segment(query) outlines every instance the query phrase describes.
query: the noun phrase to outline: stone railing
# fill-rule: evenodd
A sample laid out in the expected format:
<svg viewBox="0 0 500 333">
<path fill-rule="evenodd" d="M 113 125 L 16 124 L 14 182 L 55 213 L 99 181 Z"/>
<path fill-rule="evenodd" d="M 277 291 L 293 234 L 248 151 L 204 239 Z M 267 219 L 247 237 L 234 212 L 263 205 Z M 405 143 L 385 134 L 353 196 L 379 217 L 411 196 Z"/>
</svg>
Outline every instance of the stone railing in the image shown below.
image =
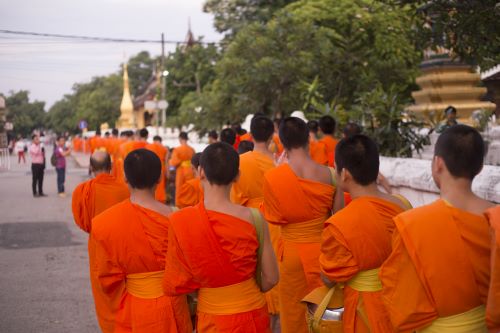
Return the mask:
<svg viewBox="0 0 500 333">
<path fill-rule="evenodd" d="M 381 157 L 380 172 L 387 178 L 395 193 L 399 193 L 405 196 L 415 207 L 430 203 L 439 197 L 439 191 L 432 178 L 431 167 L 431 160 L 408 158 L 397 158 Z M 485 165 L 481 173 L 475 179 L 473 183 L 473 191 L 481 197 L 500 204 L 500 166 Z"/>
</svg>

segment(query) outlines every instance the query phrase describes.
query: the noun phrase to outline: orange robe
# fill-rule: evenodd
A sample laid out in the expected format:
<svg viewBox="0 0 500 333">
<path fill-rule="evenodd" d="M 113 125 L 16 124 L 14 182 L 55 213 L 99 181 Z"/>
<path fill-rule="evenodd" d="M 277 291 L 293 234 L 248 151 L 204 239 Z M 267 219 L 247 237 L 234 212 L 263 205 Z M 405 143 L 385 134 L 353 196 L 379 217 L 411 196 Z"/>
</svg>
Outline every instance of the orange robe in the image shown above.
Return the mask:
<svg viewBox="0 0 500 333">
<path fill-rule="evenodd" d="M 167 202 L 166 201 L 166 184 L 165 167 L 165 163 L 167 155 L 168 150 L 161 144 L 157 143 L 153 143 L 145 146 L 145 148 L 153 152 L 157 155 L 161 162 L 161 172 L 160 181 L 156 189 L 155 195 L 155 199 L 163 203 Z"/>
<path fill-rule="evenodd" d="M 92 219 L 100 213 L 126 199 L 130 196 L 128 188 L 125 184 L 116 180 L 116 178 L 108 174 L 99 174 L 94 178 L 78 185 L 73 192 L 72 199 L 72 209 L 74 218 L 76 223 L 81 229 L 90 234 L 92 227 Z M 106 332 L 110 331 L 107 327 L 107 323 L 111 322 L 112 313 L 108 307 L 106 297 L 100 290 L 97 277 L 95 250 L 94 244 L 89 237 L 88 248 L 90 272 L 90 280 L 99 324 L 102 330 Z"/>
<path fill-rule="evenodd" d="M 329 165 L 329 157 L 327 152 L 326 145 L 322 142 L 313 140 L 309 140 L 309 152 L 312 160 L 313 160 L 317 163 L 323 165 Z"/>
<path fill-rule="evenodd" d="M 248 132 L 246 133 L 241 136 L 240 137 L 240 142 L 243 141 L 248 141 L 253 142 L 253 140 L 252 136 L 250 132 Z"/>
<path fill-rule="evenodd" d="M 496 207 L 489 209 L 486 214 L 489 221 L 491 232 L 491 276 L 486 313 L 486 319 L 490 332 L 500 332 L 500 206 L 496 206 Z"/>
<path fill-rule="evenodd" d="M 412 331 L 430 325 L 435 319 L 460 314 L 486 303 L 490 278 L 490 239 L 488 223 L 485 217 L 473 214 L 448 205 L 444 200 L 440 199 L 431 204 L 402 213 L 394 219 L 396 226 L 392 243 L 392 253 L 382 266 L 380 276 L 383 286 L 383 300 L 389 312 L 391 321 L 396 331 Z"/>
<path fill-rule="evenodd" d="M 220 288 L 234 285 L 254 278 L 256 268 L 258 243 L 255 227 L 248 222 L 233 216 L 213 211 L 205 210 L 202 202 L 198 206 L 185 208 L 171 215 L 171 225 L 169 232 L 166 271 L 166 277 L 163 282 L 165 292 L 169 295 L 175 295 L 189 293 L 206 288 Z M 258 295 L 262 302 L 256 306 L 249 307 L 244 311 L 227 311 L 228 305 L 223 308 L 224 315 L 201 312 L 198 306 L 198 312 L 197 333 L 237 332 L 242 333 L 270 333 L 269 324 L 269 318 L 264 298 L 256 285 L 252 291 Z M 225 296 L 215 300 L 220 307 L 225 300 Z M 245 297 L 237 300 L 240 305 L 249 299 Z M 233 310 L 230 305 L 228 310 Z"/>
<path fill-rule="evenodd" d="M 334 167 L 335 155 L 335 149 L 338 142 L 338 140 L 334 139 L 331 135 L 326 135 L 318 141 L 323 143 L 327 146 L 326 147 L 328 158 L 328 164 L 330 167 Z"/>
<path fill-rule="evenodd" d="M 276 154 L 280 156 L 284 149 L 284 148 L 282 144 L 278 135 L 279 134 L 274 134 L 271 146 L 271 151 Z"/>
<path fill-rule="evenodd" d="M 182 186 L 179 191 L 178 201 L 176 203 L 177 208 L 183 208 L 196 205 L 203 200 L 203 189 L 199 178 L 197 177 L 185 182 Z"/>
<path fill-rule="evenodd" d="M 186 181 L 195 178 L 191 166 L 191 158 L 195 153 L 194 149 L 187 145 L 181 145 L 173 150 L 171 159 L 170 160 L 170 165 L 176 167 L 175 192 L 175 204 L 179 200 L 179 196 L 180 190 L 182 186 Z"/>
<path fill-rule="evenodd" d="M 91 149 L 90 143 L 90 139 L 86 139 L 85 141 L 84 139 L 84 146 L 83 144 L 84 149 L 84 153 L 90 153 Z"/>
<path fill-rule="evenodd" d="M 90 152 L 93 153 L 97 150 L 100 149 L 106 149 L 105 139 L 101 137 L 95 136 L 89 139 L 90 148 Z"/>
<path fill-rule="evenodd" d="M 302 298 L 314 289 L 323 285 L 321 280 L 319 263 L 321 236 L 325 221 L 331 214 L 335 189 L 333 186 L 297 177 L 287 163 L 267 172 L 265 176 L 263 191 L 264 195 L 263 211 L 265 219 L 269 222 L 280 226 L 281 234 L 281 240 L 280 249 L 277 254 L 280 271 L 280 286 L 279 291 L 281 328 L 283 333 L 307 333 L 308 329 L 306 321 L 306 306 L 301 303 Z"/>
<path fill-rule="evenodd" d="M 393 217 L 404 211 L 401 207 L 391 202 L 374 197 L 361 197 L 352 201 L 350 205 L 339 211 L 328 220 L 322 235 L 322 240 L 320 261 L 321 271 L 331 281 L 344 283 L 350 280 L 359 272 L 379 268 L 391 253 L 391 242 L 392 234 L 395 228 Z M 360 292 L 345 284 L 344 291 L 344 314 L 343 318 L 344 332 L 349 333 L 355 333 L 370 332 L 357 311 L 358 306 L 362 306 L 370 324 L 372 333 L 393 332 L 389 315 L 382 302 L 381 291 L 373 292 Z"/>
<path fill-rule="evenodd" d="M 240 176 L 237 182 L 234 183 L 231 190 L 231 202 L 251 208 L 260 208 L 264 200 L 263 188 L 264 174 L 275 167 L 273 160 L 267 156 L 257 151 L 253 151 L 240 155 Z M 266 293 L 266 298 L 270 314 L 279 314 L 279 286 L 275 286 L 272 290 Z M 268 224 L 270 235 L 274 250 L 277 252 L 280 238 L 279 231 L 279 226 Z"/>
<path fill-rule="evenodd" d="M 165 295 L 152 299 L 141 298 L 131 295 L 126 289 L 126 278 L 128 274 L 144 273 L 164 270 L 168 235 L 169 219 L 158 213 L 125 200 L 94 218 L 91 234 L 96 248 L 96 263 L 99 285 L 107 300 L 113 315 L 112 321 L 107 323 L 110 330 L 104 332 L 142 332 L 146 333 L 161 332 L 174 332 L 191 333 L 192 329 L 189 312 L 185 296 L 170 297 Z"/>
</svg>

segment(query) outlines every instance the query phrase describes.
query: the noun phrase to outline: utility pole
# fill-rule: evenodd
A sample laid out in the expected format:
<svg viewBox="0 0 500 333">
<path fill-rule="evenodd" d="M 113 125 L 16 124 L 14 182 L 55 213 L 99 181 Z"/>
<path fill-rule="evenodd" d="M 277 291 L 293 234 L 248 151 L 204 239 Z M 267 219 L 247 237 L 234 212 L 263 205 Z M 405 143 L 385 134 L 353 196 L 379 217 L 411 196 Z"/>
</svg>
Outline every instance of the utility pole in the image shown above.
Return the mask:
<svg viewBox="0 0 500 333">
<path fill-rule="evenodd" d="M 164 101 L 165 99 L 165 91 L 166 81 L 165 83 L 166 77 L 163 75 L 164 71 L 164 59 L 165 53 L 164 55 L 165 50 L 164 33 L 162 33 L 161 36 L 161 63 L 160 65 L 161 69 L 160 73 L 161 77 L 161 100 Z M 165 113 L 166 109 L 165 108 L 161 108 L 161 124 L 163 128 L 165 127 L 165 123 L 166 117 Z"/>
</svg>

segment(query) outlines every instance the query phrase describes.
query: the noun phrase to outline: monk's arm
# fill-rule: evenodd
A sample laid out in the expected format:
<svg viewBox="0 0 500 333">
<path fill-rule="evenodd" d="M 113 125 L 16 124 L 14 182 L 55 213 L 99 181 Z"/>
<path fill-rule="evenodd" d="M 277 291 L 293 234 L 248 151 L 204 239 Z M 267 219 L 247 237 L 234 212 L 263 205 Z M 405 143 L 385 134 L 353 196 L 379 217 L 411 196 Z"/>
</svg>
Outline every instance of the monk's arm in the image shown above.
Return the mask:
<svg viewBox="0 0 500 333">
<path fill-rule="evenodd" d="M 176 167 L 182 162 L 179 157 L 177 152 L 175 148 L 172 153 L 172 156 L 170 160 L 169 161 L 169 165 L 175 167 Z"/>
<path fill-rule="evenodd" d="M 395 230 L 392 243 L 393 249 L 391 254 L 382 266 L 379 275 L 383 286 L 382 297 L 384 303 L 389 313 L 390 319 L 394 327 L 397 332 L 409 332 L 427 326 L 438 317 L 437 311 L 428 298 L 416 270 L 398 230 Z"/>
<path fill-rule="evenodd" d="M 346 282 L 359 272 L 359 267 L 350 250 L 343 236 L 333 224 L 329 223 L 328 222 L 322 234 L 321 252 L 319 259 L 322 279 L 325 284 L 330 287 L 334 285 L 337 282 Z"/>
<path fill-rule="evenodd" d="M 271 241 L 269 232 L 267 222 L 264 221 L 263 225 L 264 239 L 262 259 L 262 291 L 265 292 L 270 290 L 278 283 L 279 279 L 279 273 L 277 261 Z"/>
<path fill-rule="evenodd" d="M 73 192 L 72 197 L 72 211 L 74 218 L 75 222 L 79 228 L 88 233 L 90 232 L 90 221 L 86 221 L 88 218 L 86 210 L 84 206 L 85 205 L 84 198 L 85 193 L 84 192 L 84 183 L 77 186 Z"/>
<path fill-rule="evenodd" d="M 498 207 L 489 211 L 487 215 L 490 225 L 491 249 L 491 262 L 490 285 L 486 310 L 486 321 L 490 332 L 500 332 L 500 208 Z"/>
<path fill-rule="evenodd" d="M 105 296 L 112 311 L 119 311 L 121 301 L 123 296 L 126 291 L 125 280 L 125 273 L 118 264 L 112 260 L 105 243 L 97 238 L 93 235 L 89 240 L 93 242 L 95 249 L 95 259 L 99 288 Z"/>
<path fill-rule="evenodd" d="M 333 202 L 333 213 L 335 213 L 340 210 L 344 208 L 345 204 L 344 203 L 344 192 L 340 189 L 337 187 L 336 186 L 335 190 Z"/>
<path fill-rule="evenodd" d="M 261 206 L 261 211 L 263 215 L 265 220 L 273 224 L 282 224 L 286 222 L 282 215 L 281 216 L 280 205 L 279 201 L 274 195 L 272 186 L 267 179 L 264 179 L 263 190 L 264 200 Z"/>
<path fill-rule="evenodd" d="M 163 289 L 166 295 L 173 296 L 191 293 L 197 290 L 200 286 L 195 282 L 189 266 L 185 259 L 181 248 L 175 235 L 174 228 L 170 224 L 168 235 L 168 246 L 166 259 L 165 274 L 163 281 Z"/>
</svg>

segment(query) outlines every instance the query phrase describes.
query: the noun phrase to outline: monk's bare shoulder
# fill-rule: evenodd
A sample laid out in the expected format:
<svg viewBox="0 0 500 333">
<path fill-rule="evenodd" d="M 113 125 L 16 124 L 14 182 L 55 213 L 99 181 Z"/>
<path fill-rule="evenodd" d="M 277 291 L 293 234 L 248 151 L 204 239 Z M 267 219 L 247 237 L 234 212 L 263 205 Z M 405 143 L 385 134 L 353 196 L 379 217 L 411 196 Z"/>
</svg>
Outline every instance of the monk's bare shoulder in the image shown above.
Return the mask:
<svg viewBox="0 0 500 333">
<path fill-rule="evenodd" d="M 173 211 L 171 207 L 156 201 L 155 201 L 153 205 L 154 210 L 158 213 L 164 216 L 168 216 L 173 213 Z"/>
<path fill-rule="evenodd" d="M 472 202 L 469 209 L 471 210 L 478 215 L 482 215 L 487 210 L 494 207 L 496 205 L 495 204 L 482 198 L 476 197 L 476 198 L 473 203 Z"/>
<path fill-rule="evenodd" d="M 389 194 L 385 193 L 381 193 L 380 195 L 381 199 L 388 201 L 395 204 L 405 210 L 409 209 L 406 202 L 405 202 L 400 198 L 394 195 Z"/>
</svg>

